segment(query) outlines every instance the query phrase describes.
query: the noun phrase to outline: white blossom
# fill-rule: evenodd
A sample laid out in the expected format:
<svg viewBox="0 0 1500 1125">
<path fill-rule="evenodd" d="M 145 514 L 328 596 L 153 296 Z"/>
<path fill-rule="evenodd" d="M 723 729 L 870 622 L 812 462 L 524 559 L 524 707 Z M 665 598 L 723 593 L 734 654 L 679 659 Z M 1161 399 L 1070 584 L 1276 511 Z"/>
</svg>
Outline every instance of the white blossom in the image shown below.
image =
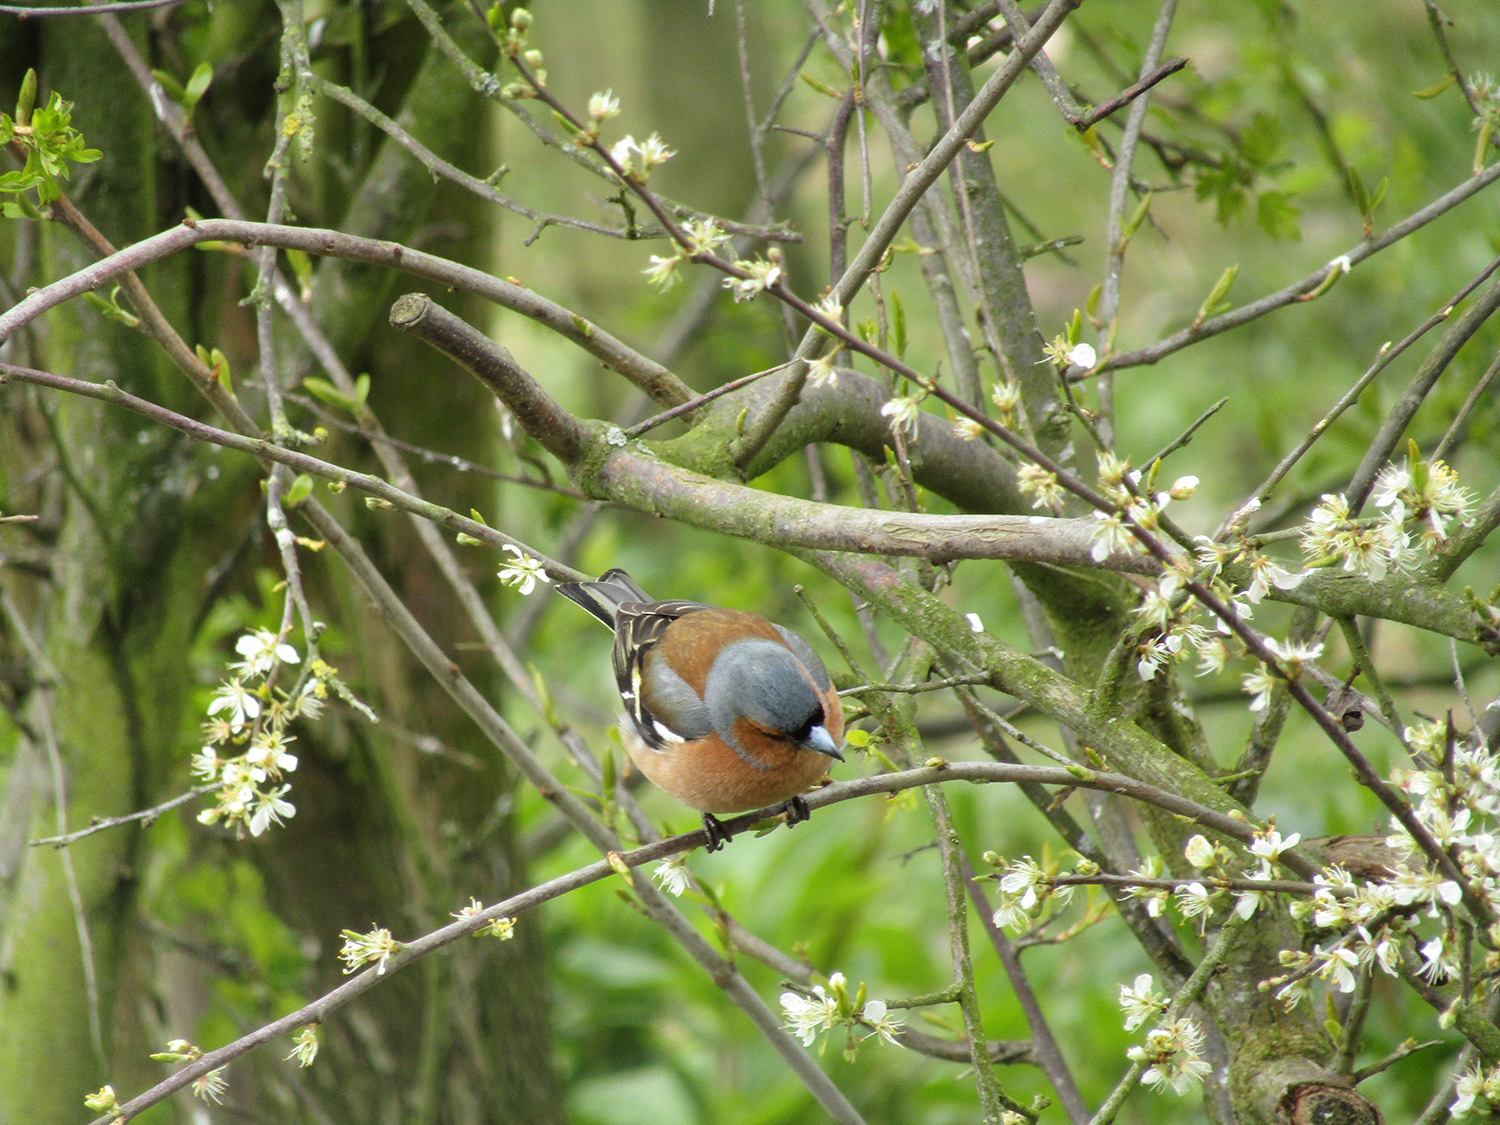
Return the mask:
<svg viewBox="0 0 1500 1125">
<path fill-rule="evenodd" d="M 278 825 L 283 823 L 283 817 L 289 817 L 295 814 L 295 807 L 289 802 L 281 798 L 290 790 L 290 785 L 282 785 L 276 789 L 257 792 L 255 796 L 255 809 L 250 818 L 249 827 L 252 836 L 260 836 L 272 822 Z"/>
<path fill-rule="evenodd" d="M 1201 1058 L 1204 1036 L 1194 1021 L 1185 1017 L 1149 1031 L 1144 1047 L 1132 1047 L 1126 1054 L 1133 1061 L 1151 1063 L 1140 1075 L 1144 1083 L 1159 1090 L 1165 1086 L 1181 1096 L 1196 1087 L 1212 1068 Z"/>
<path fill-rule="evenodd" d="M 1281 680 L 1261 664 L 1256 671 L 1245 675 L 1242 679 L 1242 689 L 1253 696 L 1248 708 L 1253 712 L 1263 711 L 1268 704 L 1272 691 Z"/>
<path fill-rule="evenodd" d="M 1282 853 L 1296 846 L 1300 841 L 1300 834 L 1294 833 L 1284 838 L 1274 827 L 1256 833 L 1254 840 L 1248 849 L 1252 854 L 1273 862 L 1277 861 Z"/>
<path fill-rule="evenodd" d="M 1088 343 L 1080 342 L 1072 347 L 1067 354 L 1069 364 L 1082 368 L 1089 369 L 1095 365 L 1097 357 L 1094 347 Z"/>
<path fill-rule="evenodd" d="M 1167 1005 L 1164 995 L 1153 990 L 1153 976 L 1147 972 L 1137 976 L 1131 986 L 1121 985 L 1119 992 L 1119 1003 L 1125 1014 L 1124 1029 L 1130 1031 L 1165 1011 Z"/>
<path fill-rule="evenodd" d="M 229 722 L 232 729 L 237 730 L 247 725 L 260 715 L 261 705 L 260 700 L 252 690 L 240 680 L 232 680 L 223 684 L 206 711 L 210 717 L 224 711 L 229 711 Z"/>
<path fill-rule="evenodd" d="M 242 635 L 235 644 L 236 651 L 245 658 L 244 662 L 231 666 L 244 677 L 261 676 L 267 674 L 277 662 L 285 664 L 296 664 L 300 662 L 300 657 L 296 649 L 282 640 L 280 636 L 268 630 L 259 630 Z"/>
<path fill-rule="evenodd" d="M 835 353 L 830 353 L 808 362 L 807 384 L 811 387 L 821 387 L 827 385 L 836 385 L 838 380 L 838 374 L 834 364 Z"/>
<path fill-rule="evenodd" d="M 780 998 L 787 1029 L 800 1038 L 804 1046 L 810 1046 L 815 1040 L 819 1031 L 831 1028 L 837 1020 L 838 1010 L 837 1000 L 829 996 L 822 985 L 814 985 L 812 997 L 789 991 L 782 994 Z"/>
<path fill-rule="evenodd" d="M 897 1045 L 896 1035 L 904 1022 L 902 1017 L 889 1012 L 887 1003 L 878 999 L 872 999 L 865 1003 L 860 1013 L 860 1020 L 874 1029 L 877 1035 L 893 1045 Z"/>
<path fill-rule="evenodd" d="M 910 437 L 915 436 L 920 415 L 921 396 L 895 396 L 881 407 L 881 415 L 891 418 L 891 428 Z"/>
<path fill-rule="evenodd" d="M 727 277 L 723 285 L 731 290 L 736 303 L 753 298 L 763 291 L 774 287 L 782 280 L 784 273 L 781 262 L 759 258 L 751 260 L 736 260 L 733 265 L 749 275 L 745 278 Z"/>
<path fill-rule="evenodd" d="M 511 544 L 506 544 L 503 549 L 515 555 L 515 559 L 505 564 L 498 573 L 499 580 L 508 587 L 518 588 L 521 595 L 529 595 L 535 588 L 538 582 L 549 583 L 551 580 L 544 570 L 544 565 L 541 561 L 526 554 L 519 548 Z"/>
<path fill-rule="evenodd" d="M 1113 553 L 1117 551 L 1129 552 L 1134 548 L 1136 541 L 1132 533 L 1126 526 L 1119 512 L 1107 513 L 1095 510 L 1094 516 L 1097 522 L 1094 531 L 1090 554 L 1094 561 L 1103 562 Z"/>
<path fill-rule="evenodd" d="M 681 280 L 679 268 L 681 257 L 677 255 L 666 257 L 653 254 L 650 257 L 650 265 L 642 271 L 650 285 L 662 292 L 669 290 Z"/>
<path fill-rule="evenodd" d="M 1196 834 L 1189 839 L 1184 849 L 1184 854 L 1188 861 L 1196 868 L 1201 870 L 1209 867 L 1213 864 L 1215 857 L 1215 851 L 1213 846 L 1207 838 L 1201 834 Z"/>
<path fill-rule="evenodd" d="M 610 119 L 619 115 L 621 108 L 619 100 L 613 93 L 611 88 L 604 91 L 592 94 L 588 103 L 588 111 L 591 119 L 597 123 Z"/>
<path fill-rule="evenodd" d="M 674 896 L 681 896 L 690 886 L 690 874 L 685 865 L 686 856 L 678 855 L 659 862 L 651 875 L 663 890 Z"/>
<path fill-rule="evenodd" d="M 1018 486 L 1021 492 L 1034 497 L 1033 507 L 1039 509 L 1052 509 L 1059 505 L 1065 497 L 1065 493 L 1054 473 L 1030 462 L 1021 465 L 1017 471 Z"/>
</svg>

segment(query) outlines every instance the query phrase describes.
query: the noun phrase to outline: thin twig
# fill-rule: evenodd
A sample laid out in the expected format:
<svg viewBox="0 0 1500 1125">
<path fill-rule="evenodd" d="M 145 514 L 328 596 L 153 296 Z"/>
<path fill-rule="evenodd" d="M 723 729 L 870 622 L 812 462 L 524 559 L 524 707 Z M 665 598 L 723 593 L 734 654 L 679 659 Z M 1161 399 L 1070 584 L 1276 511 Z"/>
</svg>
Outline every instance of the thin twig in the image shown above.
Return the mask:
<svg viewBox="0 0 1500 1125">
<path fill-rule="evenodd" d="M 188 1066 L 119 1107 L 119 1114 L 127 1120 L 186 1086 L 201 1075 L 306 1024 L 321 1022 L 360 994 L 432 952 L 463 938 L 473 936 L 494 920 L 515 917 L 546 902 L 616 874 L 620 866 L 633 870 L 708 843 L 702 829 L 617 853 L 525 891 L 406 943 L 383 967 L 371 967 L 307 1005 L 260 1028 Z M 874 794 L 957 781 L 967 782 L 1036 780 L 1048 784 L 1086 784 L 1067 771 L 1050 767 L 1005 766 L 995 763 L 957 763 L 944 767 L 927 767 L 836 784 L 807 795 L 808 806 L 814 809 Z M 1247 842 L 1254 837 L 1249 825 L 1159 790 L 1166 803 L 1163 807 L 1182 815 L 1195 808 L 1199 823 Z M 1121 785 L 1141 794 L 1153 788 L 1119 775 L 1096 773 L 1091 782 L 1122 793 Z M 737 832 L 767 818 L 777 807 L 728 819 L 725 826 Z M 636 892 L 655 887 L 635 876 Z M 97 1125 L 109 1125 L 111 1116 L 99 1118 Z M 557 792 L 548 792 L 549 799 L 559 801 Z"/>
<path fill-rule="evenodd" d="M 947 902 L 950 953 L 957 981 L 958 1001 L 971 1051 L 971 1061 L 976 1076 L 980 1105 L 987 1125 L 1000 1125 L 1009 1113 L 1024 1112 L 1024 1108 L 1005 1094 L 996 1076 L 987 1050 L 968 937 L 967 898 L 965 887 L 967 880 L 963 852 L 946 798 L 941 788 L 924 786 L 923 793 L 933 819 L 942 863 L 942 876 Z M 1038 1025 L 1033 1025 L 1034 1043 Z"/>
<path fill-rule="evenodd" d="M 1148 466 L 1163 460 L 1172 453 L 1186 446 L 1200 427 L 1230 400 L 1224 396 L 1206 410 L 1181 434 L 1166 446 L 1143 463 Z"/>
<path fill-rule="evenodd" d="M 1500 353 L 1497 353 L 1487 369 L 1471 390 L 1444 435 L 1432 453 L 1432 460 L 1448 460 L 1465 432 L 1470 417 L 1485 393 L 1500 373 Z"/>
<path fill-rule="evenodd" d="M 1126 221 L 1125 207 L 1132 185 L 1131 174 L 1136 148 L 1150 101 L 1144 95 L 1132 102 L 1111 176 L 1105 249 L 1107 256 L 1097 314 L 1105 335 L 1099 352 L 1107 356 L 1115 338 L 1118 320 L 1126 243 L 1124 232 Z M 1176 10 L 1178 0 L 1162 0 L 1142 64 L 1143 78 L 1159 65 Z M 1101 433 L 1105 450 L 1114 448 L 1114 380 L 1107 363 L 1099 373 L 1098 394 Z"/>
<path fill-rule="evenodd" d="M 1053 0 L 1029 34 L 1015 48 L 916 168 L 911 170 L 878 221 L 873 226 L 850 265 L 833 288 L 833 296 L 843 305 L 850 303 L 882 258 L 914 207 L 958 155 L 970 137 L 1080 0 Z M 804 379 L 794 373 L 784 384 L 779 397 L 754 420 L 736 450 L 736 463 L 745 464 L 765 445 L 800 395 Z M 792 302 L 799 312 L 827 331 L 830 323 L 804 302 Z M 810 329 L 797 351 L 798 358 L 809 358 L 818 338 L 816 332 Z M 862 354 L 870 354 L 869 346 L 846 331 L 834 334 Z M 776 295 L 787 301 L 785 287 L 777 287 Z M 889 357 L 876 354 L 877 363 Z"/>
<path fill-rule="evenodd" d="M 978 882 L 967 854 L 961 853 L 963 879 L 982 926 L 1004 969 L 1014 995 L 1023 1012 L 1031 1032 L 1033 1054 L 1052 1085 L 1073 1125 L 1086 1125 L 1090 1115 L 1072 1072 L 1051 1029 L 1014 946 L 994 920 L 992 908 Z"/>
<path fill-rule="evenodd" d="M 0 5 L 0 14 L 14 15 L 24 19 L 63 16 L 90 16 L 104 14 L 125 13 L 173 6 L 185 0 L 114 0 L 114 2 L 87 6 L 59 7 L 48 7 L 13 5 Z"/>
<path fill-rule="evenodd" d="M 251 247 L 267 244 L 400 270 L 464 292 L 470 292 L 534 320 L 583 349 L 626 378 L 666 408 L 695 397 L 692 389 L 661 365 L 630 348 L 609 333 L 570 310 L 518 284 L 499 279 L 480 270 L 390 242 L 345 234 L 336 230 L 265 224 L 231 219 L 190 220 L 117 251 L 57 282 L 38 290 L 0 314 L 0 341 L 50 307 L 96 288 L 143 265 L 195 244 L 227 242 Z"/>
<path fill-rule="evenodd" d="M 727 382 L 705 393 L 653 416 L 624 430 L 626 438 L 636 438 L 670 421 L 690 413 L 723 396 L 743 388 L 769 375 L 785 369 L 792 361 L 788 361 Z"/>
<path fill-rule="evenodd" d="M 1394 701 L 1386 689 L 1356 621 L 1352 616 L 1337 616 L 1336 621 L 1358 669 L 1364 674 L 1374 690 L 1379 710 L 1389 729 L 1396 733 L 1405 748 L 1410 751 L 1404 735 L 1405 725 L 1402 721 Z"/>
<path fill-rule="evenodd" d="M 1424 0 L 1424 6 L 1438 46 L 1448 66 L 1448 70 L 1473 114 L 1481 115 L 1482 109 L 1453 54 L 1443 27 L 1446 19 L 1434 0 Z"/>
<path fill-rule="evenodd" d="M 66 391 L 120 406 L 201 440 L 229 448 L 364 491 L 392 506 L 417 514 L 434 523 L 468 535 L 498 549 L 510 544 L 544 564 L 550 576 L 564 580 L 582 580 L 587 576 L 494 529 L 396 487 L 380 477 L 353 471 L 293 450 L 285 449 L 263 438 L 254 438 L 213 427 L 130 395 L 112 383 L 98 384 L 0 363 L 0 378 L 22 381 Z"/>
<path fill-rule="evenodd" d="M 1348 390 L 1277 465 L 1268 476 L 1250 495 L 1244 503 L 1264 502 L 1275 488 L 1314 444 L 1349 407 L 1353 405 L 1376 376 L 1430 330 L 1450 318 L 1454 308 L 1500 267 L 1500 258 L 1496 258 L 1479 274 L 1464 285 L 1443 307 L 1396 344 L 1381 347 L 1372 364 Z M 1229 522 L 1227 518 L 1215 537 L 1221 539 L 1229 532 Z M 1237 512 L 1244 504 L 1235 507 Z"/>
<path fill-rule="evenodd" d="M 47 845 L 62 849 L 78 840 L 102 831 L 138 821 L 148 826 L 166 812 L 186 804 L 207 793 L 215 790 L 215 785 L 201 785 L 151 808 L 116 817 L 95 818 L 87 828 L 56 836 L 36 839 L 29 842 L 32 847 Z"/>
<path fill-rule="evenodd" d="M 1341 1030 L 1342 1041 L 1332 1067 L 1339 1074 L 1354 1075 L 1354 1062 L 1362 1045 L 1364 1027 L 1373 994 L 1374 966 L 1364 966 L 1356 979 L 1356 989 L 1350 1004 L 1349 1013 L 1343 1022 Z"/>
<path fill-rule="evenodd" d="M 744 0 L 735 0 L 735 22 L 737 55 L 742 95 L 748 128 L 753 167 L 755 174 L 759 198 L 764 200 L 769 198 L 769 189 L 764 156 L 764 131 L 758 126 L 755 111 L 744 8 Z"/>
<path fill-rule="evenodd" d="M 1391 406 L 1345 490 L 1351 514 L 1357 515 L 1367 499 L 1380 470 L 1392 456 L 1412 418 L 1458 352 L 1500 307 L 1500 280 L 1496 280 L 1445 332 L 1437 344 L 1430 350 L 1395 403 Z M 1500 260 L 1492 264 L 1500 269 Z"/>
<path fill-rule="evenodd" d="M 1173 57 L 1155 67 L 1118 95 L 1084 112 L 1073 124 L 1079 132 L 1085 132 L 1100 121 L 1110 116 L 1166 78 L 1184 68 L 1189 63 L 1185 57 Z"/>
<path fill-rule="evenodd" d="M 1046 53 L 1042 50 L 1031 60 L 1031 67 L 1064 118 L 1076 125 L 1085 110 L 1078 103 Z M 1024 36 L 1031 26 L 1014 0 L 999 0 L 999 6 L 1006 23 L 1008 31 L 1013 39 Z"/>
<path fill-rule="evenodd" d="M 1380 234 L 1363 240 L 1318 270 L 1272 294 L 1183 330 L 1139 350 L 1112 355 L 1101 367 L 1113 370 L 1152 364 L 1198 341 L 1243 325 L 1293 303 L 1319 297 L 1344 273 L 1462 204 L 1500 179 L 1500 162 L 1495 162 L 1476 175 L 1467 177 L 1457 186 Z M 1075 380 L 1090 377 L 1099 371 L 1097 367 L 1094 372 L 1080 374 Z"/>
<path fill-rule="evenodd" d="M 665 237 L 664 231 L 656 229 L 605 225 L 564 215 L 540 212 L 500 193 L 488 179 L 480 179 L 450 163 L 434 153 L 392 119 L 346 87 L 331 82 L 312 72 L 309 76 L 310 84 L 320 93 L 338 102 L 372 123 L 432 172 L 461 185 L 474 194 L 542 226 L 566 227 L 618 239 L 645 239 Z"/>
</svg>

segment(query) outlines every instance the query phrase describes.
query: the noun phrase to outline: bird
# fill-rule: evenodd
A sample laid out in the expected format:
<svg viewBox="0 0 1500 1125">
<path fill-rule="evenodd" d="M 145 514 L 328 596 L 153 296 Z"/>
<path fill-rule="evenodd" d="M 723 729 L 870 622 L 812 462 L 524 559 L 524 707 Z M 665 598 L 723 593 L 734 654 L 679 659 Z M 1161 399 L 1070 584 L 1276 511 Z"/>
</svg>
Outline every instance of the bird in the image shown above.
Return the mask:
<svg viewBox="0 0 1500 1125">
<path fill-rule="evenodd" d="M 655 601 L 623 570 L 616 567 L 593 581 L 559 583 L 555 589 L 615 631 L 612 664 L 625 715 L 620 739 L 634 765 L 659 788 L 700 812 L 711 853 L 731 836 L 715 814 L 732 814 L 783 802 L 789 825 L 808 819 L 809 811 L 801 795 L 824 777 L 833 759 L 842 762 L 843 713 L 839 698 L 822 661 L 801 637 L 752 613 L 681 600 Z"/>
</svg>

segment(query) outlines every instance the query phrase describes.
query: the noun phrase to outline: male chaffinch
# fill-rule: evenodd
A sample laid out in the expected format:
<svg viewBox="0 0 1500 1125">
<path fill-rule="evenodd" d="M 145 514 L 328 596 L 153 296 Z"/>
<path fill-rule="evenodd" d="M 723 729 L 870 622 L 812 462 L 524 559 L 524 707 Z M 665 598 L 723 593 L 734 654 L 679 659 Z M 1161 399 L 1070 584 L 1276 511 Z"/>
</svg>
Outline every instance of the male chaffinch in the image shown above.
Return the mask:
<svg viewBox="0 0 1500 1125">
<path fill-rule="evenodd" d="M 614 630 L 613 667 L 627 720 L 621 726 L 622 742 L 634 764 L 658 787 L 701 812 L 711 852 L 730 836 L 714 814 L 742 812 L 785 800 L 789 823 L 807 819 L 808 809 L 800 795 L 825 775 L 830 759 L 842 760 L 843 713 L 837 693 L 821 660 L 799 636 L 754 614 L 687 601 L 654 601 L 621 569 L 612 569 L 595 581 L 559 584 L 556 589 Z"/>
</svg>

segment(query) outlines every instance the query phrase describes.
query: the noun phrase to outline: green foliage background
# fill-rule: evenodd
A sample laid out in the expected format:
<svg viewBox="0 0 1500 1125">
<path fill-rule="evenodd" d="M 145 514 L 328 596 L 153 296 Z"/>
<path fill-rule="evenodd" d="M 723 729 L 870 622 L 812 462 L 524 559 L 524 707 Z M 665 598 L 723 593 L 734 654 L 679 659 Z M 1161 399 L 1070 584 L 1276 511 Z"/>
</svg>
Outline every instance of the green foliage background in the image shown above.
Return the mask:
<svg viewBox="0 0 1500 1125">
<path fill-rule="evenodd" d="M 1158 192 L 1128 257 L 1117 347 L 1129 351 L 1186 326 L 1226 266 L 1240 267 L 1229 301 L 1238 305 L 1311 273 L 1360 241 L 1362 225 L 1342 163 L 1383 195 L 1377 230 L 1419 208 L 1469 175 L 1476 138 L 1456 89 L 1421 98 L 1446 72 L 1420 2 L 1319 5 L 1258 2 L 1197 5 L 1182 13 L 1167 48 L 1192 64 L 1158 88 L 1147 128 L 1198 162 L 1172 171 L 1143 151 L 1138 176 Z M 1120 449 L 1140 464 L 1222 396 L 1230 403 L 1167 465 L 1204 483 L 1179 520 L 1208 534 L 1378 354 L 1443 305 L 1500 250 L 1496 197 L 1487 193 L 1376 257 L 1316 300 L 1117 376 Z M 565 1117 L 582 1125 L 749 1125 L 822 1120 L 821 1112 L 755 1031 L 670 939 L 603 882 L 540 910 L 526 973 L 544 972 Z M 931 825 L 914 794 L 821 810 L 811 823 L 690 861 L 727 910 L 765 940 L 892 999 L 939 989 L 951 980 Z M 573 107 L 607 86 L 623 100 L 617 133 L 658 131 L 679 153 L 652 185 L 711 213 L 739 215 L 755 188 L 736 58 L 734 5 L 657 0 L 537 0 L 533 38 L 546 54 L 551 90 Z M 235 968 L 208 986 L 193 1038 L 211 1048 L 305 1001 L 330 982 L 331 949 L 284 909 L 257 843 L 205 838 L 188 817 L 165 816 L 139 846 L 139 915 L 175 933 L 194 933 Z M 1022 241 L 1082 236 L 1076 247 L 1030 260 L 1026 277 L 1045 338 L 1060 332 L 1102 273 L 1109 173 L 1028 77 L 987 124 L 992 158 Z M 657 246 L 532 225 L 519 217 L 463 209 L 448 185 L 404 237 L 426 249 L 479 259 L 649 351 L 685 306 L 700 275 L 664 296 L 646 288 L 640 272 Z M 794 628 L 832 656 L 791 590 L 799 582 L 866 658 L 850 599 L 832 582 L 773 549 L 618 511 L 603 511 L 579 546 L 575 564 L 588 572 L 623 565 L 653 594 L 752 609 Z M 185 3 L 138 34 L 181 82 L 206 63 L 214 79 L 195 111 L 199 132 L 222 165 L 237 168 L 249 214 L 265 204 L 257 171 L 267 152 L 279 20 L 274 5 Z M 1102 1099 L 1125 1067 L 1117 988 L 1150 966 L 1120 925 L 1108 917 L 1066 943 L 1029 948 L 1024 960 L 1090 1105 Z M 455 371 L 405 380 L 399 371 L 414 349 L 371 316 L 344 329 L 355 370 L 375 371 L 371 402 L 397 436 L 520 471 L 526 463 L 483 422 L 460 434 L 452 421 L 489 411 Z M 468 106 L 421 124 L 465 134 L 476 176 L 505 163 L 501 189 L 539 209 L 610 221 L 604 186 L 550 153 L 497 108 Z M 958 1066 L 871 1044 L 849 1063 L 834 1042 L 823 1063 L 870 1121 L 933 1124 L 974 1120 L 974 1091 Z M 1305 836 L 1369 831 L 1382 817 L 1311 724 L 1294 715 L 1259 808 Z M 387 109 L 422 62 L 420 30 L 402 5 L 307 4 L 325 27 L 314 61 Z M 602 751 L 615 715 L 606 636 L 585 616 L 550 598 L 525 651 L 567 717 Z M 201 715 L 239 631 L 280 617 L 271 554 L 251 550 L 191 637 L 192 704 L 181 709 L 172 784 L 183 787 Z M 1137 0 L 1089 0 L 1048 52 L 1066 78 L 1099 101 L 1133 77 L 1157 7 Z M 672 369 L 700 391 L 782 360 L 786 346 L 778 310 L 765 300 L 734 306 L 724 295 Z M 573 412 L 606 419 L 634 409 L 621 385 L 581 352 L 517 314 L 489 311 L 487 328 Z M 338 225 L 376 138 L 370 127 L 320 99 L 312 158 L 296 165 L 293 204 L 299 222 Z M 1289 526 L 1359 459 L 1422 348 L 1385 373 L 1283 485 L 1275 501 Z M 426 470 L 431 495 L 536 544 L 553 545 L 574 526 L 581 506 L 566 497 Z M 337 579 L 312 562 L 330 659 L 362 696 L 391 688 L 400 662 Z M 143 150 L 171 169 L 148 208 L 164 226 L 205 202 L 161 138 L 121 135 L 54 65 L 43 77 L 78 102 L 75 119 L 109 177 Z M 950 791 L 968 850 L 1040 856 L 1053 846 L 1045 826 L 1005 787 Z M 1388 678 L 1405 679 L 1419 711 L 1455 707 L 1446 641 L 1384 626 L 1376 637 Z M 806 16 L 792 0 L 745 5 L 754 98 L 762 109 L 803 43 Z M 527 880 L 535 883 L 596 859 L 582 840 L 550 834 L 554 810 L 525 787 L 506 788 Z M 220 300 L 197 306 L 197 328 L 247 373 L 254 341 L 231 268 L 215 261 L 169 283 L 183 293 L 223 286 Z M 996 564 L 965 563 L 946 597 L 1018 649 L 1029 644 L 1005 572 Z M 816 295 L 827 283 L 826 191 L 816 172 L 804 180 L 786 213 L 807 240 L 787 251 L 794 289 Z M 382 768 L 390 736 L 345 723 L 314 752 L 384 786 L 423 786 L 429 766 Z M 945 361 L 913 254 L 897 254 L 880 286 L 908 309 L 908 362 L 927 371 Z M 1500 342 L 1492 324 L 1458 358 L 1411 428 L 1425 448 L 1440 436 Z M 1192 685 L 1223 767 L 1233 764 L 1250 727 L 1236 672 Z M 1449 1047 L 1402 1062 L 1364 1087 L 1392 1121 L 1419 1113 Z M 1500 43 L 1500 9 L 1485 0 L 1455 0 L 1445 8 L 1454 56 L 1481 69 Z M 1490 392 L 1455 463 L 1463 482 L 1481 495 L 1500 483 L 1500 405 Z M 1436 1036 L 1432 1017 L 1395 989 L 1378 997 L 1364 1056 L 1380 1058 L 1408 1035 Z M 976 924 L 976 964 L 991 1037 L 1024 1039 L 1027 1026 Z M 50 36 L 0 15 L 0 89 L 15 89 L 34 59 L 59 57 Z M 937 693 L 919 705 L 930 753 L 956 759 L 978 755 Z M 586 787 L 534 713 L 495 687 L 509 722 L 539 745 L 564 781 Z M 1137 1094 L 1121 1121 L 1202 1121 L 1196 1100 Z M 326 918 L 324 929 L 429 923 L 467 900 L 460 880 L 455 901 L 425 903 L 409 917 Z M 803 129 L 822 129 L 834 103 L 799 81 L 783 118 Z M 877 210 L 895 188 L 888 151 L 872 129 L 871 186 Z M 807 494 L 807 466 L 792 459 L 755 484 L 771 491 Z M 848 455 L 825 457 L 831 500 L 858 503 Z M 1471 559 L 1456 581 L 1488 590 L 1500 569 L 1494 546 Z M 1048 1092 L 1036 1070 L 1007 1068 L 1002 1081 L 1019 1102 Z M 415 548 L 399 531 L 377 551 L 386 572 L 403 573 Z M 660 794 L 645 795 L 646 810 L 676 830 L 695 818 Z M 1466 668 L 1476 701 L 1500 693 L 1494 662 Z M 886 38 L 894 78 L 913 60 L 897 15 Z M 493 595 L 496 612 L 513 628 L 534 607 L 510 591 Z M 774 971 L 743 957 L 738 964 L 764 997 L 782 990 Z M 1397 744 L 1372 723 L 1358 742 L 1382 766 Z M 0 781 L 13 761 L 19 727 L 0 713 Z M 413 678 L 403 725 L 416 726 L 432 688 Z M 845 79 L 820 49 L 803 70 L 840 89 Z M 13 460 L 0 479 L 0 509 L 24 492 Z M 767 142 L 772 163 L 811 143 L 785 133 Z M 1267 605 L 1257 624 L 1281 636 L 1289 613 Z M 126 327 L 94 320 L 89 329 L 133 341 Z M 11 225 L 0 234 L 8 259 L 24 237 Z M 167 1104 L 142 1120 L 171 1121 L 187 1112 Z M 849 211 L 860 210 L 859 176 L 849 177 Z M 1022 720 L 1039 739 L 1056 735 L 1038 720 Z M 354 510 L 349 519 L 367 529 L 382 519 Z M 493 559 L 473 553 L 473 572 L 493 570 Z M 852 320 L 876 315 L 863 297 Z M 86 204 L 90 172 L 74 176 Z"/>
</svg>

